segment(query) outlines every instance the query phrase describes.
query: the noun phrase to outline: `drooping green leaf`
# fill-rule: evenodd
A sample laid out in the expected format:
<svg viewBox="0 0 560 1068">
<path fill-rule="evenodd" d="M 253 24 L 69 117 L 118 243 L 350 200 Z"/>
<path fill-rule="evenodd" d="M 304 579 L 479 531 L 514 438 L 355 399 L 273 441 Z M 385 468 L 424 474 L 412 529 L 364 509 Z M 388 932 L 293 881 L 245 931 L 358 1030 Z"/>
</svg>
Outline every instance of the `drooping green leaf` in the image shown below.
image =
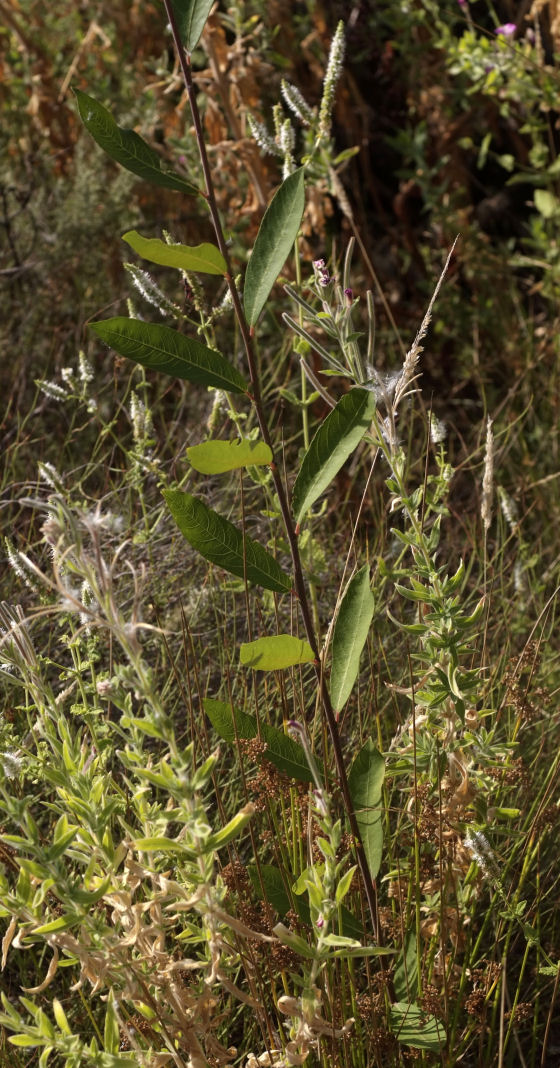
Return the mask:
<svg viewBox="0 0 560 1068">
<path fill-rule="evenodd" d="M 89 95 L 75 88 L 74 93 L 76 97 L 79 113 L 83 124 L 100 147 L 114 160 L 126 169 L 143 179 L 160 187 L 171 189 L 190 195 L 199 195 L 199 190 L 191 183 L 171 171 L 162 170 L 162 163 L 159 156 L 135 131 L 118 126 L 110 111 Z"/>
<path fill-rule="evenodd" d="M 246 272 L 244 288 L 244 306 L 247 319 L 251 326 L 255 325 L 271 290 L 285 262 L 296 239 L 304 209 L 304 169 L 300 168 L 286 178 L 274 196 L 263 217 Z"/>
<path fill-rule="evenodd" d="M 249 466 L 268 465 L 272 460 L 272 450 L 265 442 L 246 439 L 240 439 L 233 441 L 210 440 L 198 445 L 187 448 L 187 458 L 194 469 L 203 474 L 213 475 Z"/>
<path fill-rule="evenodd" d="M 258 543 L 246 536 L 234 525 L 211 509 L 199 499 L 179 490 L 163 491 L 164 498 L 180 530 L 191 546 L 210 562 L 241 578 L 246 574 L 247 580 L 270 590 L 281 593 L 291 591 L 291 578 L 284 573 L 274 558 Z"/>
<path fill-rule="evenodd" d="M 381 801 L 382 788 L 385 772 L 385 763 L 383 757 L 369 738 L 354 760 L 348 778 L 349 789 L 366 857 L 372 878 L 376 878 L 381 864 L 383 844 L 383 831 Z"/>
<path fill-rule="evenodd" d="M 218 352 L 208 348 L 199 342 L 188 338 L 171 328 L 124 317 L 116 317 L 102 321 L 88 324 L 102 340 L 117 352 L 144 366 L 190 382 L 241 394 L 247 392 L 248 387 L 239 372 Z"/>
<path fill-rule="evenodd" d="M 192 247 L 177 243 L 168 244 L 158 238 L 145 238 L 136 231 L 132 230 L 123 234 L 122 239 L 139 255 L 153 263 L 182 270 L 217 275 L 225 275 L 227 271 L 227 265 L 221 253 L 217 247 L 209 243 L 205 243 Z"/>
<path fill-rule="evenodd" d="M 303 748 L 280 729 L 260 722 L 260 737 L 267 747 L 264 757 L 288 778 L 304 782 L 312 781 L 312 776 Z M 233 707 L 228 703 L 210 699 L 204 699 L 204 709 L 217 733 L 231 746 L 235 746 L 237 740 L 249 740 L 259 736 L 259 727 L 255 718 L 239 709 Z"/>
<path fill-rule="evenodd" d="M 429 1050 L 437 1052 L 445 1045 L 446 1039 L 445 1029 L 442 1023 L 433 1016 L 425 1013 L 416 1003 L 396 1002 L 391 1007 L 391 1029 L 397 1040 L 403 1044 L 416 1048 Z"/>
<path fill-rule="evenodd" d="M 296 665 L 314 661 L 313 652 L 308 642 L 291 635 L 284 634 L 261 638 L 252 642 L 241 644 L 240 659 L 242 665 L 251 667 L 255 670 L 280 670 Z"/>
<path fill-rule="evenodd" d="M 335 407 L 322 423 L 311 442 L 302 462 L 293 490 L 293 510 L 298 524 L 323 492 L 355 449 L 369 428 L 375 408 L 375 398 L 373 392 L 356 387 L 341 398 Z"/>
<path fill-rule="evenodd" d="M 192 52 L 198 43 L 213 4 L 214 0 L 170 0 L 177 24 L 181 40 L 187 52 Z"/>
<path fill-rule="evenodd" d="M 355 574 L 347 585 L 338 613 L 333 634 L 330 689 L 333 708 L 337 711 L 341 710 L 349 697 L 358 674 L 360 657 L 369 632 L 374 610 L 374 599 L 371 589 L 369 566 L 365 566 Z"/>
</svg>

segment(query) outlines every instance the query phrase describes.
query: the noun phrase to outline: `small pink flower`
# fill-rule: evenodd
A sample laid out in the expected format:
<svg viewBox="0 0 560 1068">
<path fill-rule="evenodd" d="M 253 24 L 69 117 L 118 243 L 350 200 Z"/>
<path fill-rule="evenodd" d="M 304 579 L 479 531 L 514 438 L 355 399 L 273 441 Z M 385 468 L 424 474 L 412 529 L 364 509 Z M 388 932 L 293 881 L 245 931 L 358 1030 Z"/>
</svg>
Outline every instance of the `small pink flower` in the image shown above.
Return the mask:
<svg viewBox="0 0 560 1068">
<path fill-rule="evenodd" d="M 513 37 L 517 29 L 516 24 L 512 23 L 506 23 L 498 27 L 495 31 L 494 31 L 496 35 L 501 36 L 505 38 Z"/>
</svg>

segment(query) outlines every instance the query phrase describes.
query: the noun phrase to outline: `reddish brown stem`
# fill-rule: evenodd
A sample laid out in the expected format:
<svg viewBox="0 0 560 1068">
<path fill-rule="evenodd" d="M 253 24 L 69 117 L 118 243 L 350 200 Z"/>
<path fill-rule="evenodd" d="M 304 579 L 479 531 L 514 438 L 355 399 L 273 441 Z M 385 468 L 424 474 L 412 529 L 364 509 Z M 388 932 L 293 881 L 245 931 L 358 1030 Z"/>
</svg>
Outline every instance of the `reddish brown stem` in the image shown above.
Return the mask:
<svg viewBox="0 0 560 1068">
<path fill-rule="evenodd" d="M 376 890 L 369 869 L 351 798 L 338 726 L 323 672 L 304 579 L 297 537 L 284 484 L 277 463 L 270 466 L 291 555 L 295 590 L 298 599 L 306 636 L 316 662 L 314 666 L 321 702 L 333 749 L 338 778 L 344 805 L 355 844 L 356 855 L 368 903 L 376 940 L 381 941 Z M 254 327 L 249 327 L 235 282 L 216 200 L 213 181 L 192 76 L 190 56 L 183 48 L 170 0 L 163 0 L 173 35 L 189 100 L 206 188 L 206 197 L 218 246 L 227 264 L 226 279 L 245 349 L 252 390 L 251 397 L 262 437 L 274 455 L 273 445 L 263 406 L 253 342 Z"/>
</svg>

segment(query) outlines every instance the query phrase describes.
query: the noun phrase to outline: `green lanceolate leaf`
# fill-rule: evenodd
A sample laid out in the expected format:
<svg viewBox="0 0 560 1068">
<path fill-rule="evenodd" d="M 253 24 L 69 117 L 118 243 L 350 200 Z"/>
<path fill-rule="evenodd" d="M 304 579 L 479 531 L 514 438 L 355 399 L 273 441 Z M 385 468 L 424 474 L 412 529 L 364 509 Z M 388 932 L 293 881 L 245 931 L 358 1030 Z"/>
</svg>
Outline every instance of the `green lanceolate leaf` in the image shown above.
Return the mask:
<svg viewBox="0 0 560 1068">
<path fill-rule="evenodd" d="M 242 376 L 220 353 L 208 348 L 199 342 L 186 337 L 171 328 L 124 317 L 89 323 L 90 327 L 107 344 L 117 352 L 144 366 L 187 381 L 236 393 L 246 393 L 248 388 Z"/>
<path fill-rule="evenodd" d="M 356 757 L 350 770 L 348 784 L 358 826 L 362 840 L 366 857 L 372 878 L 376 878 L 381 864 L 383 844 L 383 831 L 381 801 L 382 788 L 385 772 L 385 763 L 383 757 L 369 738 Z"/>
<path fill-rule="evenodd" d="M 281 730 L 262 722 L 259 725 L 254 717 L 232 706 L 228 703 L 205 698 L 204 709 L 216 732 L 231 746 L 235 746 L 237 740 L 249 740 L 259 736 L 267 746 L 265 758 L 288 778 L 304 782 L 312 782 L 312 776 L 303 748 Z"/>
<path fill-rule="evenodd" d="M 274 558 L 258 543 L 246 536 L 230 522 L 219 515 L 197 498 L 178 490 L 163 491 L 164 498 L 180 530 L 191 546 L 210 562 L 241 578 L 246 575 L 248 581 L 275 592 L 283 593 L 291 590 L 292 583 L 290 577 L 284 573 Z"/>
<path fill-rule="evenodd" d="M 308 642 L 293 636 L 285 634 L 262 638 L 255 641 L 242 644 L 240 651 L 240 660 L 242 665 L 251 667 L 255 670 L 279 670 L 300 664 L 314 661 L 314 654 Z"/>
<path fill-rule="evenodd" d="M 247 319 L 251 326 L 255 325 L 271 290 L 285 262 L 296 239 L 304 209 L 304 168 L 299 168 L 284 181 L 274 196 L 264 215 L 247 268 L 244 287 L 244 306 Z"/>
<path fill-rule="evenodd" d="M 88 131 L 100 147 L 114 160 L 126 169 L 143 179 L 160 187 L 171 189 L 190 195 L 199 195 L 199 191 L 193 184 L 172 172 L 163 170 L 160 157 L 135 131 L 118 126 L 110 111 L 93 98 L 80 90 L 75 89 L 74 93 L 76 97 L 81 120 Z"/>
<path fill-rule="evenodd" d="M 249 466 L 269 465 L 272 460 L 272 451 L 265 442 L 246 439 L 239 439 L 234 441 L 210 440 L 201 444 L 187 448 L 186 453 L 190 464 L 197 472 L 210 475 L 222 473 Z"/>
<path fill-rule="evenodd" d="M 298 524 L 323 492 L 355 449 L 369 428 L 375 408 L 375 398 L 372 392 L 357 388 L 344 395 L 318 429 L 304 457 L 294 486 L 292 502 L 295 516 Z"/>
<path fill-rule="evenodd" d="M 333 634 L 330 690 L 333 707 L 336 711 L 340 711 L 348 699 L 358 674 L 360 657 L 370 628 L 374 610 L 374 599 L 371 589 L 369 567 L 366 565 L 352 577 L 346 588 L 338 613 Z"/>
<path fill-rule="evenodd" d="M 446 1037 L 444 1026 L 432 1015 L 428 1015 L 416 1003 L 396 1002 L 391 1007 L 391 1030 L 399 1042 L 415 1048 L 438 1051 L 445 1045 Z"/>
<path fill-rule="evenodd" d="M 170 0 L 177 24 L 181 40 L 187 52 L 192 52 L 198 43 L 213 4 L 214 0 Z"/>
<path fill-rule="evenodd" d="M 411 997 L 417 989 L 418 971 L 418 963 L 416 934 L 414 930 L 407 932 L 402 950 L 395 964 L 394 981 L 394 987 L 397 998 L 403 1001 Z"/>
<path fill-rule="evenodd" d="M 191 247 L 176 243 L 169 244 L 157 238 L 145 238 L 135 230 L 124 233 L 122 239 L 139 255 L 153 263 L 182 270 L 215 275 L 225 275 L 227 271 L 227 265 L 219 249 L 212 244 L 206 243 Z"/>
</svg>

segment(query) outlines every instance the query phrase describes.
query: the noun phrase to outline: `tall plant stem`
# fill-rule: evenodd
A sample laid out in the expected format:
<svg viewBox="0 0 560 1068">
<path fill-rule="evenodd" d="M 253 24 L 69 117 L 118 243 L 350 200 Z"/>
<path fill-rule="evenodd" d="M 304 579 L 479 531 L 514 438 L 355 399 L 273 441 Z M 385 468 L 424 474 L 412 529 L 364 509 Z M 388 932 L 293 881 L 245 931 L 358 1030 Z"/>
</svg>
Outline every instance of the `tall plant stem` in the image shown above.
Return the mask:
<svg viewBox="0 0 560 1068">
<path fill-rule="evenodd" d="M 350 793 L 339 732 L 323 670 L 304 579 L 297 537 L 290 510 L 286 491 L 278 465 L 273 462 L 270 466 L 292 560 L 295 590 L 299 603 L 307 639 L 314 655 L 316 676 L 322 705 L 332 745 L 341 792 L 352 835 L 355 841 L 356 856 L 363 882 L 376 938 L 380 941 L 381 934 L 378 919 L 377 896 L 365 854 Z M 253 340 L 254 329 L 248 325 L 233 274 L 215 195 L 213 179 L 208 157 L 192 76 L 191 57 L 183 48 L 170 0 L 163 0 L 178 55 L 189 100 L 206 188 L 205 192 L 217 243 L 227 265 L 226 279 L 245 349 L 252 390 L 252 399 L 262 438 L 274 454 L 272 441 L 263 406 Z"/>
</svg>

